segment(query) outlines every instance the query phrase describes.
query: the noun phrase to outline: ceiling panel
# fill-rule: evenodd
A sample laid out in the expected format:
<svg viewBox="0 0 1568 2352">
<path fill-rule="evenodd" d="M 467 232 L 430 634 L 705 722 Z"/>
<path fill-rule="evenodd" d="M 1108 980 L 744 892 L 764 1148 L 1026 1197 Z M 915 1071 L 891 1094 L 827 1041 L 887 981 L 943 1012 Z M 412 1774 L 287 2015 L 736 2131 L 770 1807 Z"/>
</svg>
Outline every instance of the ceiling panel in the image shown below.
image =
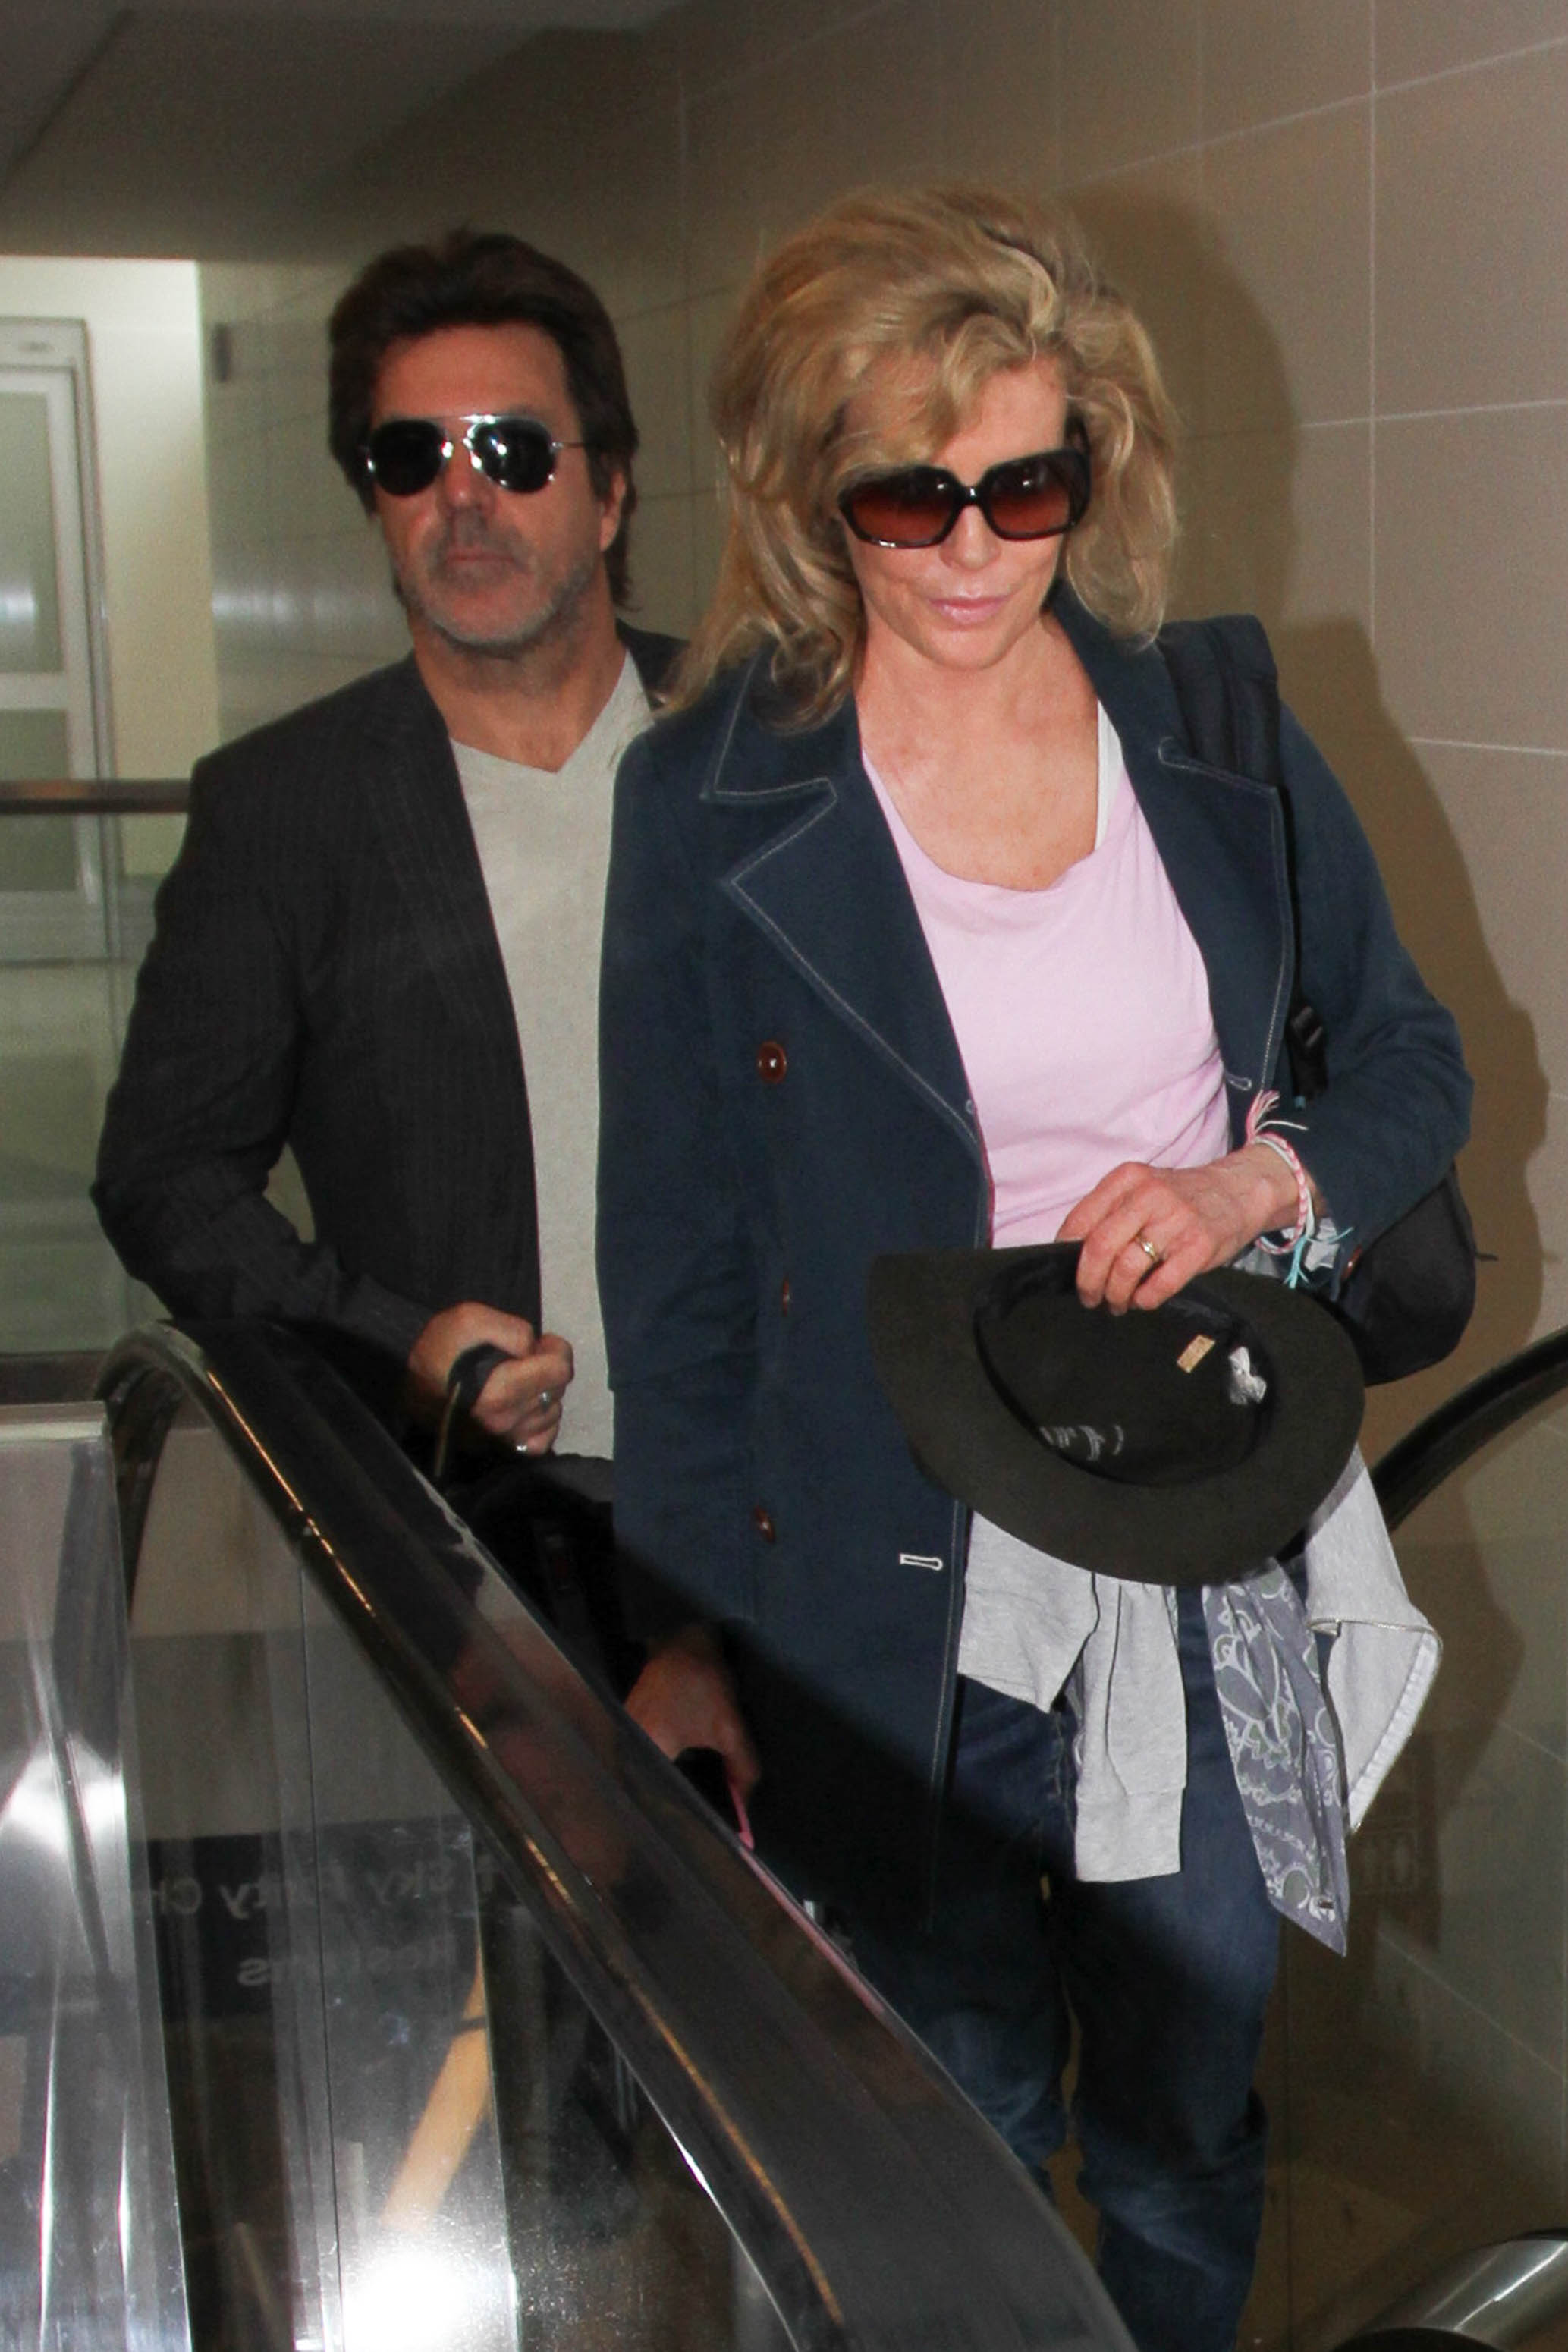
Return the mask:
<svg viewBox="0 0 1568 2352">
<path fill-rule="evenodd" d="M 516 51 L 544 24 L 623 27 L 657 15 L 664 0 L 202 0 L 118 9 L 96 0 L 0 0 L 0 252 L 220 257 L 283 252 L 308 230 L 310 192 L 502 56 Z"/>
<path fill-rule="evenodd" d="M 84 0 L 81 5 L 61 5 L 61 0 L 34 0 L 32 5 L 0 6 L 0 186 L 56 111 L 62 100 L 90 64 L 111 28 L 116 13 L 111 0 Z"/>
</svg>

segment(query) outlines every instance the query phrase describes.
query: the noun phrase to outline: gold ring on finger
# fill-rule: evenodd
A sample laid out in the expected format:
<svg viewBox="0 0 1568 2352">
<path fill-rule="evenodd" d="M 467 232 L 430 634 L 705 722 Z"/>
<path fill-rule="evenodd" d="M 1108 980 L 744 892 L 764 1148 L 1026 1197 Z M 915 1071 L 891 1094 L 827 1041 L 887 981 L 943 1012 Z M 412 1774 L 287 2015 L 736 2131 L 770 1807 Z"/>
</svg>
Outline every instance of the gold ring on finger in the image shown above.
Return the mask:
<svg viewBox="0 0 1568 2352">
<path fill-rule="evenodd" d="M 1164 1263 L 1166 1254 L 1143 1233 L 1134 1236 L 1135 1244 L 1147 1258 L 1152 1268 L 1156 1268 Z"/>
</svg>

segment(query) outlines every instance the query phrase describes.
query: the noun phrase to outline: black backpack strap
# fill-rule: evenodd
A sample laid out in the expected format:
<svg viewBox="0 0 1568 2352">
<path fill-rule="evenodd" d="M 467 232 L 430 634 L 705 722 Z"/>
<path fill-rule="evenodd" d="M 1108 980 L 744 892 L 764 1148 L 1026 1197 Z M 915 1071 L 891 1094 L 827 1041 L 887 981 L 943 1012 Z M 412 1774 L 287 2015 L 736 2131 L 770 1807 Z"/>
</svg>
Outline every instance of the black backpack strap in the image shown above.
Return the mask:
<svg viewBox="0 0 1568 2352">
<path fill-rule="evenodd" d="M 1268 784 L 1284 798 L 1280 751 L 1280 699 L 1276 666 L 1265 630 L 1253 615 L 1240 614 L 1166 623 L 1156 639 L 1175 690 L 1188 746 L 1202 762 Z"/>
<path fill-rule="evenodd" d="M 1326 1038 L 1321 1019 L 1301 991 L 1301 919 L 1296 881 L 1292 811 L 1283 774 L 1280 740 L 1281 703 L 1276 664 L 1263 625 L 1252 615 L 1238 614 L 1166 623 L 1156 638 L 1174 688 L 1188 749 L 1202 762 L 1268 785 L 1276 794 L 1281 810 L 1292 935 L 1293 970 L 1291 997 L 1286 1023 L 1286 1043 L 1295 1096 L 1305 1102 L 1322 1092 L 1326 1082 Z"/>
</svg>

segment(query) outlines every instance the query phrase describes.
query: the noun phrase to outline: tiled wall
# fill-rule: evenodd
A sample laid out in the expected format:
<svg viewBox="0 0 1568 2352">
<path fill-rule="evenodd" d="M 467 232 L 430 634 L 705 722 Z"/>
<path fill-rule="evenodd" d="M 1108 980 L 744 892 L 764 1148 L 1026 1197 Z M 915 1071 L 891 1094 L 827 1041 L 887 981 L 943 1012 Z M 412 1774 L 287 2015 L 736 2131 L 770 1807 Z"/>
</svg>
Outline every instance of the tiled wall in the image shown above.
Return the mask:
<svg viewBox="0 0 1568 2352">
<path fill-rule="evenodd" d="M 401 638 L 372 541 L 321 453 L 320 317 L 352 257 L 462 217 L 515 226 L 586 270 L 618 316 L 645 439 L 634 562 L 645 619 L 678 629 L 700 608 L 717 548 L 703 386 L 716 337 L 758 250 L 838 190 L 868 178 L 973 173 L 1066 193 L 1152 324 L 1187 426 L 1183 607 L 1257 609 L 1274 631 L 1289 695 L 1340 766 L 1382 857 L 1404 929 L 1434 982 L 1459 1011 L 1479 1091 L 1465 1176 L 1490 1265 L 1475 1330 L 1457 1362 L 1374 1403 L 1370 1450 L 1466 1378 L 1568 1317 L 1568 926 L 1561 915 L 1568 846 L 1568 0 L 692 0 L 643 35 L 537 41 L 353 173 L 322 212 L 323 268 L 206 275 L 207 317 L 235 321 L 235 381 L 210 394 L 225 722 L 232 729 L 396 649 Z M 1417 2058 L 1469 2130 L 1516 2104 L 1543 2211 L 1563 2191 L 1563 1632 L 1552 1478 L 1532 1476 L 1549 1522 L 1501 1568 L 1482 1549 L 1496 1516 L 1490 1489 L 1411 1558 L 1414 1576 L 1451 1643 L 1443 1697 L 1404 1795 L 1437 1896 L 1410 1927 L 1374 1902 L 1383 1930 L 1303 2011 L 1326 2025 L 1317 2055 L 1353 2094 L 1372 2038 Z M 1530 1956 L 1529 1996 L 1510 1994 L 1508 1967 L 1473 1965 L 1476 1924 Z M 1363 2182 L 1362 2221 L 1379 2212 L 1395 2276 L 1403 2223 Z M 1497 1858 L 1542 1842 L 1550 1864 L 1499 1880 Z"/>
<path fill-rule="evenodd" d="M 634 567 L 643 618 L 679 629 L 699 610 L 717 553 L 704 385 L 715 341 L 757 251 L 838 189 L 867 177 L 981 172 L 1067 193 L 1145 310 L 1188 426 L 1183 605 L 1258 609 L 1276 631 L 1288 691 L 1343 771 L 1374 835 L 1412 945 L 1462 1014 L 1481 1093 L 1467 1175 L 1484 1243 L 1500 1255 L 1464 1356 L 1374 1408 L 1378 1444 L 1469 1373 L 1568 1318 L 1568 1021 L 1554 884 L 1567 808 L 1568 671 L 1559 656 L 1557 555 L 1568 514 L 1568 298 L 1559 264 L 1568 208 L 1558 153 L 1568 128 L 1568 0 L 695 0 L 634 35 L 537 39 L 355 170 L 320 211 L 324 264 L 204 273 L 206 320 L 228 324 L 233 381 L 209 391 L 224 727 L 227 733 L 395 651 L 402 639 L 374 539 L 323 453 L 321 324 L 332 294 L 361 254 L 461 217 L 514 225 L 585 268 L 619 319 L 644 441 Z"/>
<path fill-rule="evenodd" d="M 213 537 L 214 617 L 218 650 L 221 732 L 225 739 L 327 691 L 407 648 L 375 535 L 326 452 L 323 323 L 345 274 L 336 264 L 327 268 L 204 268 L 201 276 L 207 351 L 207 443 Z"/>
</svg>

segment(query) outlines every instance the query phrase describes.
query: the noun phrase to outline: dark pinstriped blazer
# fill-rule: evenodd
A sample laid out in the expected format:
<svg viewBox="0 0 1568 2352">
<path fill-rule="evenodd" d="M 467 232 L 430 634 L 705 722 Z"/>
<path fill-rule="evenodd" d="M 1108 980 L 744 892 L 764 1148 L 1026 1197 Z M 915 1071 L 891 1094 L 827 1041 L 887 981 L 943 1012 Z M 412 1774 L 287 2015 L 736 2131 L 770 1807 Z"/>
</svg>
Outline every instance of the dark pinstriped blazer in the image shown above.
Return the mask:
<svg viewBox="0 0 1568 2352">
<path fill-rule="evenodd" d="M 373 1391 L 390 1397 L 413 1340 L 433 1311 L 469 1297 L 538 1320 L 538 1215 L 525 1080 L 509 991 L 446 729 L 410 656 L 212 754 L 195 769 L 186 839 L 158 896 L 156 933 L 139 978 L 120 1076 L 108 1104 L 92 1198 L 125 1265 L 182 1317 L 271 1316 L 310 1328 Z M 293 1148 L 311 1205 L 316 1238 L 307 1242 L 265 1198 L 266 1181 L 286 1143 Z M 622 630 L 646 687 L 657 685 L 676 649 L 673 640 Z"/>
</svg>

